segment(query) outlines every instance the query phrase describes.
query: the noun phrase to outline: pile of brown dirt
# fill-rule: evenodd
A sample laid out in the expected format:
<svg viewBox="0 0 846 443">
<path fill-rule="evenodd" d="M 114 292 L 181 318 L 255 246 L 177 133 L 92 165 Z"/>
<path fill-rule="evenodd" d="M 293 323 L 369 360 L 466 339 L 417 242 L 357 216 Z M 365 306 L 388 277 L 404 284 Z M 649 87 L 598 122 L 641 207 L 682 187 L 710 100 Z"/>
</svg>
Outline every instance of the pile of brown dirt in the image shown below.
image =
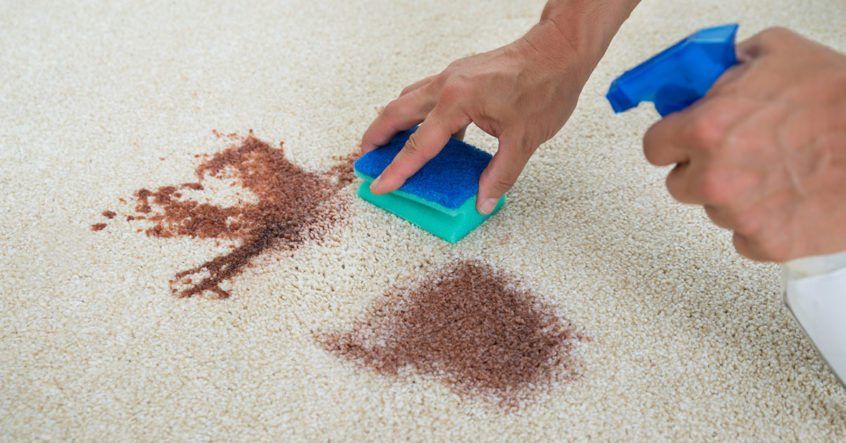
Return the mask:
<svg viewBox="0 0 846 443">
<path fill-rule="evenodd" d="M 459 261 L 410 289 L 395 289 L 390 291 L 372 307 L 366 318 L 355 323 L 349 332 L 318 334 L 317 338 L 324 348 L 333 353 L 384 375 L 398 376 L 405 368 L 436 376 L 461 395 L 493 395 L 503 405 L 510 408 L 533 396 L 538 386 L 557 381 L 567 381 L 577 377 L 580 365 L 572 354 L 576 343 L 589 339 L 558 317 L 550 306 L 543 304 L 532 292 L 518 288 L 517 282 L 483 264 L 473 261 Z"/>
</svg>

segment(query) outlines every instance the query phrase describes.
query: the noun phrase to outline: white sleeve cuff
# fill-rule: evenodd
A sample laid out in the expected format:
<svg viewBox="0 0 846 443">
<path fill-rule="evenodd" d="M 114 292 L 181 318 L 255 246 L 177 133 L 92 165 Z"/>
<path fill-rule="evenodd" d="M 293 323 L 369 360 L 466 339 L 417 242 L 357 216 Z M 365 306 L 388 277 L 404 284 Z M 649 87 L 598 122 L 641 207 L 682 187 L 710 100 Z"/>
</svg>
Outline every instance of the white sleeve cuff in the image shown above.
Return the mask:
<svg viewBox="0 0 846 443">
<path fill-rule="evenodd" d="M 834 372 L 842 382 L 846 382 L 846 267 L 823 274 L 790 279 L 786 283 L 786 302 L 788 307 Z"/>
</svg>

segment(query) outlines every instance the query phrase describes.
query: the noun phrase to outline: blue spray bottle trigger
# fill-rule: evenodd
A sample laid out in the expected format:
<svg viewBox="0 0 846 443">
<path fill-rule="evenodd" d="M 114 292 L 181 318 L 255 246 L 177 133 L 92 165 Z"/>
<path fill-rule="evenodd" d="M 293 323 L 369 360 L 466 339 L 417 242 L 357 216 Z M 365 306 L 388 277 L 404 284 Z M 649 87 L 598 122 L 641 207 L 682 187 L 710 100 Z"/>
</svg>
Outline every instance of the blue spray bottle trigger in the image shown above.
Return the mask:
<svg viewBox="0 0 846 443">
<path fill-rule="evenodd" d="M 735 48 L 735 38 L 738 28 L 738 24 L 729 24 L 700 30 L 625 73 L 613 81 L 606 96 L 615 112 L 620 113 L 637 106 L 641 101 L 653 102 L 658 113 L 662 116 L 684 109 L 704 95 L 724 72 L 737 63 Z"/>
</svg>

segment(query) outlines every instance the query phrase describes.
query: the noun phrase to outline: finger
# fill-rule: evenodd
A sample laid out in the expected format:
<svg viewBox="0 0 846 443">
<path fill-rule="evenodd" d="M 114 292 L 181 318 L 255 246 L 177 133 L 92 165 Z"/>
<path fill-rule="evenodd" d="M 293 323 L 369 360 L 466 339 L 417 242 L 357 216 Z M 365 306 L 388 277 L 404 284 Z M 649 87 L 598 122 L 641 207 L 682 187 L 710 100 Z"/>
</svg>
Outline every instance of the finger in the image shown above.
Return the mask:
<svg viewBox="0 0 846 443">
<path fill-rule="evenodd" d="M 422 121 L 433 107 L 433 101 L 425 94 L 418 92 L 413 92 L 400 97 L 389 103 L 371 124 L 365 132 L 360 144 L 362 152 L 366 153 L 388 142 L 398 132 L 409 129 Z"/>
<path fill-rule="evenodd" d="M 722 149 L 732 128 L 742 123 L 752 115 L 756 109 L 760 107 L 760 102 L 736 97 L 718 95 L 701 99 L 685 110 L 671 114 L 652 126 L 644 136 L 644 153 L 648 161 L 657 166 L 666 166 L 675 163 L 685 163 L 697 158 L 716 156 Z"/>
<path fill-rule="evenodd" d="M 440 108 L 436 107 L 419 127 L 409 138 L 405 145 L 377 179 L 371 184 L 370 189 L 374 194 L 382 194 L 394 191 L 402 186 L 408 178 L 415 174 L 419 169 L 442 150 L 452 134 L 458 131 L 469 123 L 469 119 L 465 114 L 458 112 L 445 111 Z"/>
<path fill-rule="evenodd" d="M 400 96 L 403 96 L 420 88 L 427 85 L 434 79 L 435 75 L 430 75 L 406 87 L 401 91 Z"/>
<path fill-rule="evenodd" d="M 723 95 L 730 93 L 737 92 L 738 88 L 738 82 L 747 72 L 751 64 L 742 64 L 742 63 L 732 67 L 723 73 L 706 93 L 706 97 L 711 97 Z"/>
<path fill-rule="evenodd" d="M 693 176 L 690 163 L 680 163 L 675 166 L 668 175 L 666 181 L 666 186 L 671 196 L 678 201 L 682 203 L 693 204 L 704 204 L 703 199 L 696 192 L 696 188 L 693 183 Z"/>
<path fill-rule="evenodd" d="M 745 235 L 735 231 L 733 238 L 733 242 L 736 250 L 742 255 L 756 261 L 782 263 L 803 255 L 801 249 L 797 250 L 795 242 L 788 236 L 781 235 L 781 232 L 763 232 L 753 235 Z"/>
<path fill-rule="evenodd" d="M 752 260 L 762 262 L 774 261 L 760 243 L 748 237 L 737 232 L 734 232 L 732 239 L 733 245 L 738 253 Z"/>
<path fill-rule="evenodd" d="M 748 62 L 762 55 L 767 52 L 768 42 L 767 30 L 764 30 L 741 42 L 736 45 L 736 52 L 738 61 L 742 63 Z"/>
<path fill-rule="evenodd" d="M 466 133 L 467 127 L 470 125 L 465 125 L 464 127 L 459 130 L 459 131 L 452 135 L 452 138 L 463 141 Z"/>
<path fill-rule="evenodd" d="M 670 173 L 667 178 L 667 188 L 671 195 L 677 200 L 682 203 L 702 205 L 709 205 L 717 207 L 729 207 L 735 209 L 748 207 L 744 203 L 746 199 L 742 194 L 746 186 L 740 186 L 736 175 L 725 169 L 716 167 L 703 158 L 686 163 L 678 164 Z"/>
<path fill-rule="evenodd" d="M 737 45 L 737 49 L 738 59 L 743 62 L 760 57 L 774 50 L 793 44 L 797 41 L 802 39 L 802 37 L 786 28 L 780 27 L 772 27 L 764 30 L 745 40 Z"/>
<path fill-rule="evenodd" d="M 656 166 L 667 166 L 672 164 L 685 162 L 689 160 L 689 154 L 685 148 L 679 144 L 683 138 L 685 123 L 687 119 L 687 111 L 681 111 L 669 115 L 665 117 L 651 126 L 644 135 L 643 144 L 644 153 L 648 162 Z"/>
<path fill-rule="evenodd" d="M 504 134 L 500 139 L 498 150 L 480 176 L 479 187 L 477 198 L 477 211 L 482 214 L 488 214 L 492 212 L 499 200 L 516 182 L 532 154 L 536 146 L 527 146 L 522 137 L 514 137 Z"/>
<path fill-rule="evenodd" d="M 732 229 L 732 222 L 733 218 L 725 209 L 711 205 L 704 205 L 704 209 L 709 219 L 716 225 L 722 228 L 727 229 Z"/>
<path fill-rule="evenodd" d="M 742 235 L 735 232 L 732 238 L 732 242 L 736 251 L 743 256 L 756 261 L 763 261 L 763 255 L 757 252 L 753 246 L 751 241 L 746 237 Z"/>
<path fill-rule="evenodd" d="M 757 211 L 752 208 L 740 209 L 726 206 L 720 207 L 715 207 L 709 213 L 709 217 L 718 225 L 732 230 L 736 233 L 748 237 L 757 237 L 765 228 L 767 220 L 762 216 L 760 211 Z M 709 207 L 706 206 L 706 212 Z"/>
</svg>

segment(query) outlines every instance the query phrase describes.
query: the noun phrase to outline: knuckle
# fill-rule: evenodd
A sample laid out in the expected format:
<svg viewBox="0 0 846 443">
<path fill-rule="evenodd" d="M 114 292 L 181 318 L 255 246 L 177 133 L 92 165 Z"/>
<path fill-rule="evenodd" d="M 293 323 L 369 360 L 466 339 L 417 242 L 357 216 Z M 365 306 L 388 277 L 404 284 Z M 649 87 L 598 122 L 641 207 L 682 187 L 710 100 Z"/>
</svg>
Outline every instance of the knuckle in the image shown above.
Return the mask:
<svg viewBox="0 0 846 443">
<path fill-rule="evenodd" d="M 461 65 L 462 59 L 456 59 L 449 63 L 443 71 L 444 74 L 450 74 L 458 69 L 459 66 Z"/>
<path fill-rule="evenodd" d="M 644 134 L 642 143 L 643 145 L 643 151 L 646 159 L 651 165 L 659 166 L 661 162 L 660 152 L 661 154 L 661 146 L 658 142 L 658 135 L 663 127 L 663 121 L 659 121 L 651 126 Z"/>
<path fill-rule="evenodd" d="M 736 251 L 742 255 L 753 260 L 763 262 L 785 262 L 791 258 L 790 250 L 786 242 L 772 239 L 768 240 L 760 235 L 745 235 L 735 230 L 733 237 L 733 243 Z"/>
<path fill-rule="evenodd" d="M 439 99 L 440 102 L 444 104 L 454 104 L 459 102 L 466 94 L 466 87 L 461 82 L 451 81 L 443 86 Z"/>
<path fill-rule="evenodd" d="M 659 166 L 662 164 L 658 146 L 653 145 L 644 143 L 643 151 L 647 162 L 654 166 Z"/>
<path fill-rule="evenodd" d="M 790 257 L 789 251 L 784 242 L 761 242 L 761 254 L 764 261 L 781 262 L 787 261 Z"/>
<path fill-rule="evenodd" d="M 494 188 L 498 191 L 504 192 L 513 187 L 516 182 L 516 177 L 497 177 L 494 181 Z"/>
<path fill-rule="evenodd" d="M 756 46 L 761 48 L 765 47 L 769 47 L 784 41 L 793 37 L 795 33 L 787 28 L 780 26 L 774 26 L 765 29 L 752 36 L 748 41 L 752 46 Z"/>
<path fill-rule="evenodd" d="M 422 158 L 427 160 L 432 158 L 433 156 L 420 142 L 419 137 L 415 131 L 408 139 L 403 149 L 405 151 L 405 155 L 409 157 L 413 157 Z"/>
<path fill-rule="evenodd" d="M 679 178 L 674 173 L 669 173 L 665 181 L 665 184 L 668 191 L 671 196 L 676 200 L 681 202 L 683 199 L 682 184 Z"/>
<path fill-rule="evenodd" d="M 706 214 L 711 221 L 716 225 L 723 228 L 731 228 L 731 223 L 727 219 L 727 217 L 723 215 L 723 211 L 714 206 L 705 204 L 704 207 Z"/>
<path fill-rule="evenodd" d="M 434 76 L 429 84 L 435 90 L 441 90 L 448 82 L 452 74 L 451 68 L 449 67 L 440 73 Z"/>
<path fill-rule="evenodd" d="M 706 149 L 714 149 L 718 147 L 724 135 L 724 131 L 717 122 L 717 119 L 711 117 L 709 112 L 693 120 L 690 126 L 690 135 L 697 146 Z"/>
<path fill-rule="evenodd" d="M 773 26 L 767 28 L 763 30 L 758 34 L 761 38 L 768 39 L 780 39 L 793 34 L 793 32 L 787 28 L 782 26 Z"/>
<path fill-rule="evenodd" d="M 745 236 L 752 236 L 759 232 L 761 227 L 760 218 L 752 212 L 745 212 L 731 217 L 730 222 L 734 231 Z"/>
<path fill-rule="evenodd" d="M 412 89 L 412 85 L 410 85 L 403 88 L 400 93 L 400 96 L 405 95 L 411 91 Z"/>
<path fill-rule="evenodd" d="M 758 261 L 763 260 L 763 258 L 754 253 L 754 248 L 751 247 L 751 241 L 739 233 L 735 232 L 733 235 L 732 240 L 733 246 L 736 252 L 743 256 L 752 260 Z"/>
<path fill-rule="evenodd" d="M 645 132 L 643 137 L 643 141 L 644 145 L 648 145 L 653 144 L 657 133 L 661 128 L 665 120 L 659 120 L 659 121 L 651 125 Z"/>
<path fill-rule="evenodd" d="M 398 113 L 402 109 L 402 105 L 399 99 L 394 99 L 384 106 L 380 114 L 381 115 L 392 115 Z"/>
<path fill-rule="evenodd" d="M 721 98 L 736 94 L 738 90 L 738 84 L 735 80 L 738 67 L 737 66 L 732 68 L 717 79 L 717 80 L 707 92 L 706 97 L 711 100 L 717 100 Z M 731 71 L 733 69 L 736 71 Z"/>
<path fill-rule="evenodd" d="M 416 156 L 422 153 L 416 133 L 413 133 L 408 139 L 403 149 L 405 150 L 407 154 L 412 156 Z"/>
<path fill-rule="evenodd" d="M 698 184 L 699 192 L 706 201 L 706 202 L 717 205 L 723 205 L 729 202 L 732 196 L 732 189 L 722 173 L 711 171 L 707 171 L 702 174 Z"/>
</svg>

